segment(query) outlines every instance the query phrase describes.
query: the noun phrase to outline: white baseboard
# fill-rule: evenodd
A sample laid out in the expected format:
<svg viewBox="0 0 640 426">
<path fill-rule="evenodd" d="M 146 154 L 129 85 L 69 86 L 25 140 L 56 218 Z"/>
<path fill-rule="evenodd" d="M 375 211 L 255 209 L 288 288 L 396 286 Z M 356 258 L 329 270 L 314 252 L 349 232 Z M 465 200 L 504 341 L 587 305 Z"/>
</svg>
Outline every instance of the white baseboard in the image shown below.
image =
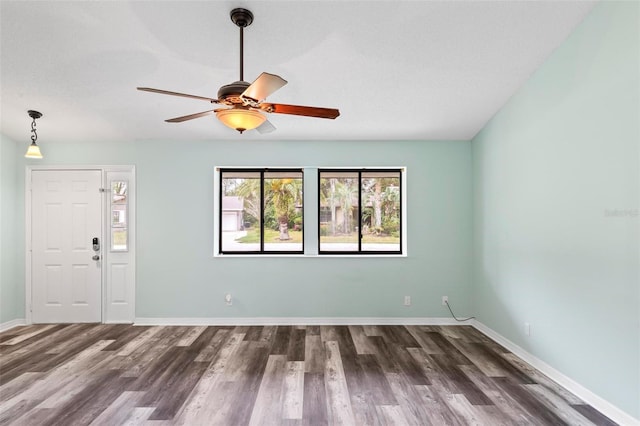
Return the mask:
<svg viewBox="0 0 640 426">
<path fill-rule="evenodd" d="M 528 352 L 519 346 L 482 323 L 474 319 L 472 325 L 478 330 L 506 348 L 513 353 L 577 396 L 612 420 L 622 425 L 630 426 L 635 425 L 640 425 L 640 420 L 635 418 L 604 399 Z"/>
<path fill-rule="evenodd" d="M 374 317 L 230 317 L 208 318 L 150 318 L 140 317 L 135 319 L 134 325 L 152 325 L 175 326 L 179 325 L 198 326 L 208 325 L 215 326 L 241 326 L 256 325 L 260 326 L 271 325 L 462 325 L 451 318 L 395 317 L 388 318 Z"/>
<path fill-rule="evenodd" d="M 22 326 L 27 324 L 25 319 L 15 319 L 13 320 L 2 323 L 0 323 L 0 332 L 3 332 L 18 326 Z"/>
</svg>

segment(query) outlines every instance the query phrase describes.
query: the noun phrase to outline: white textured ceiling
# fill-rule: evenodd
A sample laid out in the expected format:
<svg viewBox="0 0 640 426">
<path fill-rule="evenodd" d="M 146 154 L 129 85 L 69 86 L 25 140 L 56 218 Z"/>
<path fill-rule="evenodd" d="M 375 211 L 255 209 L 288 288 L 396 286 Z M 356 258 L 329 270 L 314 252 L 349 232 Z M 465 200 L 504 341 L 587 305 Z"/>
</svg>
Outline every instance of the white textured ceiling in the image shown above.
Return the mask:
<svg viewBox="0 0 640 426">
<path fill-rule="evenodd" d="M 38 122 L 39 141 L 221 140 L 236 139 L 317 140 L 466 140 L 472 138 L 588 14 L 595 2 L 575 1 L 132 1 L 0 1 L 0 48 L 1 132 L 14 140 L 30 140 L 28 109 L 37 109 L 45 115 Z M 270 102 L 340 108 L 341 117 L 331 120 L 273 114 L 268 117 L 278 130 L 265 136 L 252 131 L 240 136 L 211 116 L 177 124 L 164 123 L 165 119 L 211 109 L 208 102 L 136 91 L 138 85 L 216 98 L 218 87 L 239 79 L 239 34 L 228 13 L 237 6 L 252 10 L 256 21 L 245 30 L 245 80 L 251 82 L 264 70 L 288 79 L 288 84 L 268 98 Z"/>
</svg>

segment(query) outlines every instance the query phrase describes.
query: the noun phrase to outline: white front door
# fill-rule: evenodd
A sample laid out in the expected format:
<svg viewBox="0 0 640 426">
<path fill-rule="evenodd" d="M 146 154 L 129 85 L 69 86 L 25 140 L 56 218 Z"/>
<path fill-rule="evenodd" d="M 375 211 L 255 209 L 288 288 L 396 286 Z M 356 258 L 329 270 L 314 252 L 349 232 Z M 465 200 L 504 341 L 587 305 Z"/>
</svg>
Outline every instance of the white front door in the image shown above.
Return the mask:
<svg viewBox="0 0 640 426">
<path fill-rule="evenodd" d="M 100 191 L 102 178 L 101 170 L 32 170 L 31 177 L 32 296 L 32 323 L 102 322 L 102 285 L 101 258 L 102 248 L 94 252 L 93 239 L 97 238 L 102 246 L 101 217 L 102 208 Z"/>
</svg>

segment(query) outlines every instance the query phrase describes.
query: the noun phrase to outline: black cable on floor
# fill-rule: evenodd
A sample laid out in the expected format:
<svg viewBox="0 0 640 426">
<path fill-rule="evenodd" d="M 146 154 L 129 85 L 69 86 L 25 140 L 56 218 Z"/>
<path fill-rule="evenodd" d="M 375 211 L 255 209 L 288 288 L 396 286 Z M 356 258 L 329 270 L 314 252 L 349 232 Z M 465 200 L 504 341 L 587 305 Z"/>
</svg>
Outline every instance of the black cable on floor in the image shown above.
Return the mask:
<svg viewBox="0 0 640 426">
<path fill-rule="evenodd" d="M 475 319 L 475 316 L 470 317 L 463 319 L 458 319 L 453 312 L 447 300 L 445 303 L 449 310 L 452 316 L 456 321 L 461 322 L 467 321 L 473 319 Z"/>
</svg>

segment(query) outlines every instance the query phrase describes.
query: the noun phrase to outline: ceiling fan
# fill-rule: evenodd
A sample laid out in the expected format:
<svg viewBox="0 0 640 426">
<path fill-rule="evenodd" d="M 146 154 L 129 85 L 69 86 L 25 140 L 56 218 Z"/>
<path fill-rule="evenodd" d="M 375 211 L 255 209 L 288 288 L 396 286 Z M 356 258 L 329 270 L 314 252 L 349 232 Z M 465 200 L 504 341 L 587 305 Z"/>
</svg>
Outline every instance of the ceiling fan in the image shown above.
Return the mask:
<svg viewBox="0 0 640 426">
<path fill-rule="evenodd" d="M 247 130 L 255 129 L 261 133 L 268 133 L 276 129 L 266 118 L 265 113 L 274 113 L 323 118 L 334 119 L 340 115 L 338 109 L 281 104 L 263 102 L 265 98 L 285 85 L 287 81 L 277 75 L 264 72 L 251 84 L 244 80 L 244 62 L 243 58 L 244 48 L 244 28 L 250 25 L 253 21 L 253 15 L 248 9 L 236 8 L 231 11 L 230 15 L 231 19 L 240 30 L 240 80 L 223 86 L 218 90 L 217 99 L 145 87 L 138 87 L 137 90 L 204 100 L 214 104 L 220 104 L 226 107 L 164 120 L 171 123 L 181 122 L 214 114 L 225 125 L 242 133 Z"/>
</svg>

